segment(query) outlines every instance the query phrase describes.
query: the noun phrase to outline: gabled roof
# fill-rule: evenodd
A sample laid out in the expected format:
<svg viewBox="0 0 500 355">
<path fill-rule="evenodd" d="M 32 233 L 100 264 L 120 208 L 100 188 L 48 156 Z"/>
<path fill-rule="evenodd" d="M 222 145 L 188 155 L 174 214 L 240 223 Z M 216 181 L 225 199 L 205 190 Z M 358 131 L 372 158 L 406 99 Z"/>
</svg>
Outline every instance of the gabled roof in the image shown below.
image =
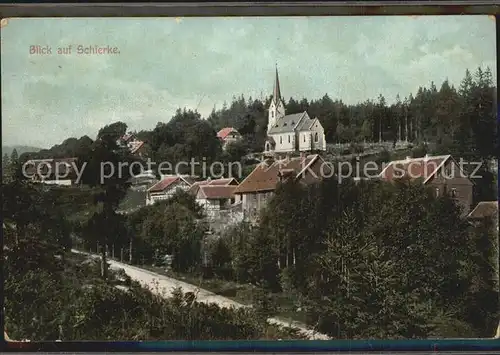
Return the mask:
<svg viewBox="0 0 500 355">
<path fill-rule="evenodd" d="M 488 217 L 498 218 L 498 201 L 483 201 L 478 203 L 478 204 L 472 211 L 468 216 L 468 218 L 473 219 L 480 219 Z"/>
<path fill-rule="evenodd" d="M 276 134 L 280 133 L 293 132 L 295 127 L 306 113 L 305 111 L 301 113 L 292 114 L 281 117 L 276 121 L 275 125 L 270 128 L 268 134 Z"/>
<path fill-rule="evenodd" d="M 140 148 L 144 146 L 145 143 L 142 141 L 132 141 L 134 142 L 130 142 L 130 152 L 133 154 L 135 154 Z"/>
<path fill-rule="evenodd" d="M 217 137 L 221 139 L 225 139 L 230 133 L 237 133 L 239 136 L 239 132 L 235 129 L 231 127 L 227 127 L 222 129 L 217 133 Z"/>
<path fill-rule="evenodd" d="M 189 193 L 196 195 L 198 192 L 200 187 L 208 185 L 213 186 L 227 186 L 232 185 L 230 186 L 238 185 L 238 181 L 234 178 L 221 178 L 223 179 L 206 180 L 193 183 L 190 189 L 189 188 Z"/>
<path fill-rule="evenodd" d="M 323 159 L 318 155 L 317 154 L 304 157 L 299 157 L 275 161 L 267 165 L 263 163 L 259 164 L 241 183 L 234 192 L 235 194 L 242 193 L 247 193 L 269 191 L 275 190 L 280 179 L 280 174 L 284 174 L 286 176 L 290 175 L 290 170 L 294 171 L 295 177 L 300 177 L 304 171 L 317 161 Z"/>
<path fill-rule="evenodd" d="M 199 185 L 199 191 L 198 195 L 200 198 L 211 199 L 229 199 L 234 197 L 234 190 L 238 187 L 233 185 Z"/>
<path fill-rule="evenodd" d="M 379 176 L 381 178 L 388 181 L 392 181 L 404 177 L 412 179 L 417 179 L 422 178 L 424 184 L 426 183 L 435 176 L 448 160 L 452 159 L 451 155 L 435 156 L 430 156 L 426 155 L 425 157 L 417 158 L 408 158 L 404 160 L 391 161 L 382 171 Z"/>
<path fill-rule="evenodd" d="M 182 181 L 183 181 L 190 186 L 194 183 L 192 178 L 188 176 L 174 175 L 168 175 L 170 176 L 166 176 L 157 183 L 150 188 L 149 187 L 148 192 L 160 192 L 164 191 L 168 188 L 175 183 Z"/>
</svg>

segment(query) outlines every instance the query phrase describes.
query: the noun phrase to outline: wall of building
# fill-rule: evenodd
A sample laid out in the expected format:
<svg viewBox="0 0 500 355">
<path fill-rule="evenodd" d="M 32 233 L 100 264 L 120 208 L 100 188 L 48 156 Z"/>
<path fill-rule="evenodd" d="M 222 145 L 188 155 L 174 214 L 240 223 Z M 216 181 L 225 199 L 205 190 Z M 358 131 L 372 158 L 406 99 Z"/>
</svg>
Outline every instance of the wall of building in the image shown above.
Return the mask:
<svg viewBox="0 0 500 355">
<path fill-rule="evenodd" d="M 311 145 L 313 150 L 320 150 L 325 151 L 326 149 L 326 140 L 324 132 L 324 130 L 321 124 L 317 120 L 311 128 Z M 316 142 L 316 135 L 317 134 L 318 139 Z"/>
<path fill-rule="evenodd" d="M 448 161 L 444 167 L 446 177 L 441 175 L 440 173 L 430 181 L 428 185 L 433 188 L 436 195 L 441 195 L 444 193 L 452 194 L 453 188 L 456 195 L 455 199 L 462 208 L 463 215 L 470 213 L 473 201 L 473 183 L 466 177 L 460 176 L 459 166 L 453 161 Z"/>
<path fill-rule="evenodd" d="M 248 193 L 242 195 L 242 207 L 244 218 L 254 222 L 258 219 L 261 209 L 265 207 L 267 203 L 273 195 L 273 191 L 264 192 Z"/>
<path fill-rule="evenodd" d="M 297 133 L 299 140 L 299 151 L 310 151 L 312 147 L 311 135 L 311 131 L 302 131 Z"/>
<path fill-rule="evenodd" d="M 289 133 L 277 134 L 273 134 L 271 135 L 274 140 L 276 144 L 275 148 L 274 149 L 275 152 L 291 152 L 295 151 L 295 135 L 294 131 Z"/>
</svg>

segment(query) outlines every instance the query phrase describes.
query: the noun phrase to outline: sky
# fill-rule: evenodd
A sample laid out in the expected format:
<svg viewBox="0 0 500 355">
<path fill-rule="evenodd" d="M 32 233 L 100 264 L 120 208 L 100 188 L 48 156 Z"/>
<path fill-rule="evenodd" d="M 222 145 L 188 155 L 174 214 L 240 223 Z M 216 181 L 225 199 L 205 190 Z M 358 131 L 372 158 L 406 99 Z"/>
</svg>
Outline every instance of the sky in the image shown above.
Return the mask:
<svg viewBox="0 0 500 355">
<path fill-rule="evenodd" d="M 284 98 L 317 99 L 326 95 L 353 104 L 384 95 L 390 104 L 399 92 L 402 98 L 433 81 L 439 86 L 446 78 L 457 87 L 467 69 L 490 66 L 496 81 L 496 56 L 495 23 L 489 16 L 405 16 L 371 17 L 249 17 L 189 18 L 121 18 L 11 19 L 1 24 L 2 145 L 26 145 L 48 148 L 68 138 L 87 135 L 94 139 L 100 127 L 121 120 L 132 130 L 151 129 L 159 122 L 168 122 L 178 108 L 197 109 L 204 117 L 236 96 L 259 98 L 272 94 L 276 63 L 279 71 L 281 91 Z M 118 53 L 88 55 L 76 53 L 79 45 L 117 48 Z M 52 47 L 52 55 L 30 54 L 30 48 L 35 45 Z M 57 54 L 57 48 L 72 47 L 71 54 Z"/>
</svg>

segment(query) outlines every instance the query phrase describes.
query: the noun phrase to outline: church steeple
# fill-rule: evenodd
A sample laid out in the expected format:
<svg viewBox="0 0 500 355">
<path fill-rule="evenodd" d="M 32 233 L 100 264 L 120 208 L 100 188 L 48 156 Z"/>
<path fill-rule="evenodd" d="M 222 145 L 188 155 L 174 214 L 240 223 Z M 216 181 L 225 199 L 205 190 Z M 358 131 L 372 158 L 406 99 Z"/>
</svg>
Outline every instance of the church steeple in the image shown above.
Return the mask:
<svg viewBox="0 0 500 355">
<path fill-rule="evenodd" d="M 276 70 L 275 81 L 274 85 L 273 96 L 268 112 L 269 116 L 268 117 L 268 133 L 276 124 L 277 120 L 286 115 L 285 114 L 285 109 L 284 104 L 281 99 L 281 95 L 279 79 L 277 65 L 276 63 Z"/>
<path fill-rule="evenodd" d="M 279 80 L 277 64 L 276 62 L 276 72 L 274 88 L 273 95 L 273 100 L 277 103 L 281 100 L 281 96 Z"/>
</svg>

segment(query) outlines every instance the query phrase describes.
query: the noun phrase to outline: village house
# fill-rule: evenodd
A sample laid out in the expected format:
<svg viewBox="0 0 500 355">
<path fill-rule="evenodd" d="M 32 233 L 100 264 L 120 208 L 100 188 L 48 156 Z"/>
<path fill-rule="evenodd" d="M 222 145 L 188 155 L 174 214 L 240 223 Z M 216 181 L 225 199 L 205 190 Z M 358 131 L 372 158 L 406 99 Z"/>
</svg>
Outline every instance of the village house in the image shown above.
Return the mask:
<svg viewBox="0 0 500 355">
<path fill-rule="evenodd" d="M 282 99 L 277 67 L 273 95 L 273 97 L 268 112 L 268 120 L 267 137 L 264 148 L 265 152 L 284 153 L 303 152 L 326 151 L 326 141 L 323 127 L 317 118 L 311 119 L 306 111 L 288 115 L 285 114 L 285 107 Z"/>
<path fill-rule="evenodd" d="M 222 144 L 222 148 L 225 150 L 226 149 L 228 144 L 233 143 L 239 141 L 242 137 L 240 133 L 235 129 L 231 127 L 227 127 L 222 129 L 217 133 L 217 137 L 221 140 Z"/>
<path fill-rule="evenodd" d="M 296 157 L 270 161 L 266 164 L 259 164 L 241 183 L 233 192 L 242 202 L 242 207 L 244 218 L 253 223 L 257 222 L 259 215 L 261 209 L 265 207 L 267 203 L 273 195 L 279 183 L 289 178 L 294 178 L 306 184 L 313 184 L 333 175 L 331 168 L 319 154 L 309 155 L 301 154 L 301 157 Z"/>
<path fill-rule="evenodd" d="M 230 226 L 243 220 L 242 204 L 238 196 L 233 193 L 238 185 L 238 181 L 234 178 L 210 179 L 194 183 L 190 188 L 189 193 L 195 196 L 196 200 L 204 209 L 205 214 L 208 219 L 211 232 L 217 234 Z"/>
<path fill-rule="evenodd" d="M 195 182 L 193 178 L 188 175 L 164 175 L 160 181 L 155 184 L 147 190 L 146 199 L 146 205 L 150 205 L 155 203 L 155 202 L 168 199 L 174 195 L 178 191 L 188 191 L 193 184 Z"/>
<path fill-rule="evenodd" d="M 147 153 L 146 143 L 143 141 L 136 139 L 134 135 L 132 133 L 128 133 L 118 139 L 116 144 L 124 148 L 125 146 L 129 149 L 130 153 L 141 158 L 145 158 Z"/>
<path fill-rule="evenodd" d="M 466 216 L 470 212 L 473 201 L 473 182 L 467 177 L 465 173 L 451 155 L 433 156 L 426 155 L 425 157 L 417 158 L 408 157 L 403 160 L 393 161 L 389 162 L 378 177 L 386 181 L 393 181 L 404 177 L 413 180 L 420 179 L 424 185 L 427 185 L 433 188 L 436 197 L 447 194 L 454 199 L 462 209 L 462 213 Z"/>
<path fill-rule="evenodd" d="M 30 180 L 34 182 L 54 185 L 69 186 L 73 185 L 77 179 L 77 175 L 75 169 L 77 161 L 77 158 L 60 158 L 58 159 L 36 159 L 28 160 L 25 164 L 25 174 Z"/>
</svg>

